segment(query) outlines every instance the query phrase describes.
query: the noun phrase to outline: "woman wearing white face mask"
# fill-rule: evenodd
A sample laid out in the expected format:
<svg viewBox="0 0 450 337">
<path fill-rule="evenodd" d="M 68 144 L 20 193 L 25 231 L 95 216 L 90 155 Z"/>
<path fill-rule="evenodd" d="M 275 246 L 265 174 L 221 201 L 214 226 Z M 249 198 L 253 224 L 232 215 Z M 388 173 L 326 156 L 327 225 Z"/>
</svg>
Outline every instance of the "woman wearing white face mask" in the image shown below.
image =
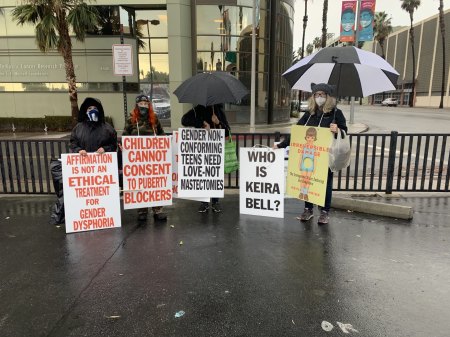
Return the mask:
<svg viewBox="0 0 450 337">
<path fill-rule="evenodd" d="M 306 112 L 300 119 L 297 124 L 298 125 L 321 127 L 329 128 L 332 133 L 336 135 L 341 130 L 347 132 L 346 120 L 341 110 L 336 107 L 336 99 L 332 97 L 333 87 L 324 83 L 317 84 L 311 83 L 312 95 L 309 100 L 309 112 Z M 323 206 L 321 209 L 321 213 L 317 223 L 320 225 L 328 224 L 330 206 L 331 206 L 333 172 L 328 168 L 328 176 L 324 208 Z M 305 201 L 305 207 L 304 211 L 298 219 L 302 221 L 309 221 L 313 216 L 313 204 L 309 202 Z M 284 148 L 290 145 L 290 138 L 289 136 L 284 139 L 284 141 L 273 147 L 275 148 Z"/>
</svg>

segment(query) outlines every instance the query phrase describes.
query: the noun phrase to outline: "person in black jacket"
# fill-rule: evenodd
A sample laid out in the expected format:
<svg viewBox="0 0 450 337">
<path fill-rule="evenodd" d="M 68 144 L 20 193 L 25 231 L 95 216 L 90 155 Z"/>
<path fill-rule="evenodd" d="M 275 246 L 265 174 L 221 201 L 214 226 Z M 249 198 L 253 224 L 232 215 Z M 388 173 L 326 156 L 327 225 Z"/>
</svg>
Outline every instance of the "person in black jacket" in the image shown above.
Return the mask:
<svg viewBox="0 0 450 337">
<path fill-rule="evenodd" d="M 70 139 L 70 153 L 78 153 L 81 155 L 87 155 L 87 153 L 94 152 L 101 154 L 105 152 L 116 152 L 117 148 L 117 134 L 113 127 L 106 122 L 105 121 L 104 110 L 100 100 L 89 97 L 84 100 L 79 109 L 78 122 L 72 131 Z"/>
<path fill-rule="evenodd" d="M 224 112 L 222 103 L 210 106 L 206 106 L 198 105 L 183 115 L 181 122 L 182 126 L 208 129 L 225 129 L 225 137 L 228 137 L 230 133 L 230 128 Z M 218 198 L 211 198 L 211 207 L 214 212 L 218 213 L 222 211 L 222 209 L 218 201 Z M 197 212 L 203 213 L 207 212 L 209 208 L 209 202 L 202 202 Z"/>
<path fill-rule="evenodd" d="M 341 110 L 336 107 L 336 99 L 332 97 L 333 87 L 324 83 L 317 84 L 311 83 L 312 95 L 309 101 L 309 112 L 306 112 L 299 120 L 297 125 L 312 126 L 329 128 L 336 138 L 340 130 L 347 132 L 346 120 Z M 321 213 L 318 220 L 319 225 L 327 224 L 329 220 L 329 212 L 331 204 L 333 179 L 333 172 L 328 168 L 328 175 L 324 208 L 321 208 Z M 309 221 L 313 216 L 313 204 L 305 200 L 305 207 L 304 211 L 299 218 L 302 221 Z M 280 143 L 273 148 L 286 148 L 290 143 L 290 135 Z"/>
</svg>

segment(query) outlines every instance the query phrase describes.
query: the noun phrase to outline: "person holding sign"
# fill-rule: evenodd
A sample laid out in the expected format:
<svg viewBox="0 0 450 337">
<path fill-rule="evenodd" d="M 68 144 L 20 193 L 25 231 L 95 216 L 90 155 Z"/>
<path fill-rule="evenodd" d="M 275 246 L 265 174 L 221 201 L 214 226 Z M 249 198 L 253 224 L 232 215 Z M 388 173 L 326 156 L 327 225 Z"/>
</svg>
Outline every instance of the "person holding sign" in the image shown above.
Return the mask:
<svg viewBox="0 0 450 337">
<path fill-rule="evenodd" d="M 223 110 L 223 104 L 217 104 L 215 105 L 206 107 L 201 105 L 196 106 L 183 115 L 181 122 L 182 125 L 186 127 L 191 127 L 208 129 L 224 129 L 226 139 L 230 134 L 230 128 L 227 119 Z M 218 213 L 222 211 L 218 198 L 211 198 L 211 207 L 214 212 Z M 199 213 L 206 213 L 209 208 L 209 202 L 202 202 L 198 210 Z"/>
<path fill-rule="evenodd" d="M 135 102 L 136 100 L 135 108 L 131 111 L 130 116 L 127 121 L 122 134 L 124 136 L 149 136 L 166 135 L 159 120 L 154 111 L 153 106 L 149 99 L 146 95 L 141 94 L 136 97 Z M 152 207 L 154 219 L 159 221 L 163 221 L 167 220 L 167 215 L 163 211 L 163 207 Z M 143 221 L 147 220 L 148 208 L 140 208 L 138 211 L 138 220 Z"/>
<path fill-rule="evenodd" d="M 341 110 L 336 107 L 336 99 L 332 97 L 333 87 L 324 83 L 317 84 L 311 83 L 312 95 L 309 100 L 309 112 L 306 112 L 299 120 L 297 125 L 329 128 L 336 138 L 340 129 L 347 132 L 346 120 Z M 328 176 L 326 190 L 324 207 L 321 208 L 321 213 L 317 223 L 320 225 L 328 224 L 329 219 L 329 212 L 331 204 L 333 172 L 328 168 Z M 300 196 L 305 202 L 305 207 L 304 211 L 299 218 L 302 221 L 309 221 L 313 216 L 313 204 L 307 201 L 304 195 L 307 191 L 307 186 L 301 186 Z M 300 167 L 307 170 L 315 170 L 314 154 L 309 153 L 309 159 L 305 163 L 301 162 Z M 286 148 L 290 143 L 290 135 L 280 143 L 272 147 L 276 148 Z M 315 137 L 312 132 L 306 134 L 307 142 L 313 142 Z"/>
<path fill-rule="evenodd" d="M 117 134 L 113 127 L 106 122 L 105 123 L 104 109 L 99 99 L 89 97 L 84 100 L 79 109 L 78 122 L 72 131 L 70 139 L 70 153 L 78 153 L 83 156 L 85 156 L 90 152 L 96 152 L 100 154 L 107 152 L 116 152 L 117 148 Z"/>
</svg>

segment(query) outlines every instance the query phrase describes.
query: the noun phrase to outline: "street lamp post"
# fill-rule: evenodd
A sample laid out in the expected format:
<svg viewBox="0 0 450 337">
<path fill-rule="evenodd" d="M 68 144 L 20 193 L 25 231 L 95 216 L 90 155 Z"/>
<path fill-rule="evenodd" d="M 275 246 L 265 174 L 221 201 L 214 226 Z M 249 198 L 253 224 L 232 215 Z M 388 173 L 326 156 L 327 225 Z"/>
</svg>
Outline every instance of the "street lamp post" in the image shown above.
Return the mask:
<svg viewBox="0 0 450 337">
<path fill-rule="evenodd" d="M 138 20 L 136 21 L 137 25 L 142 25 L 146 24 L 149 42 L 148 41 L 149 53 L 149 57 L 150 77 L 150 100 L 152 103 L 153 95 L 153 73 L 152 62 L 151 39 L 149 25 L 149 23 L 153 25 L 159 25 L 161 21 L 157 20 Z"/>
</svg>

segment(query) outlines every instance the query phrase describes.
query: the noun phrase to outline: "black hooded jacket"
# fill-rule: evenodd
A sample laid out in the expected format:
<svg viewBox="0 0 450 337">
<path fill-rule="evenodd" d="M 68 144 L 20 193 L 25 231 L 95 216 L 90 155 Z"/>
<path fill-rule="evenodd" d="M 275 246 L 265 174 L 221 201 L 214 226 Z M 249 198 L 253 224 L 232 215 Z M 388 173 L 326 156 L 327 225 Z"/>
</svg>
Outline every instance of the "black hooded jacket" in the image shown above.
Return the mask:
<svg viewBox="0 0 450 337">
<path fill-rule="evenodd" d="M 102 147 L 107 152 L 115 152 L 117 149 L 117 134 L 110 124 L 106 123 L 102 103 L 97 99 L 89 97 L 84 100 L 79 109 L 78 122 L 72 131 L 70 139 L 70 152 L 77 153 L 81 150 L 85 150 L 87 152 L 95 152 Z M 91 106 L 96 106 L 99 112 L 98 122 L 93 122 L 88 119 L 87 110 Z"/>
<path fill-rule="evenodd" d="M 206 122 L 210 125 L 211 129 L 215 127 L 219 129 L 225 129 L 225 136 L 228 137 L 229 136 L 230 128 L 224 112 L 223 113 L 222 105 L 218 104 L 214 106 L 214 112 L 219 120 L 219 125 L 215 126 L 212 120 L 212 116 L 213 110 L 211 106 L 205 107 L 199 104 L 194 108 L 190 110 L 182 116 L 181 124 L 184 126 L 199 128 L 204 128 L 203 123 Z"/>
</svg>

